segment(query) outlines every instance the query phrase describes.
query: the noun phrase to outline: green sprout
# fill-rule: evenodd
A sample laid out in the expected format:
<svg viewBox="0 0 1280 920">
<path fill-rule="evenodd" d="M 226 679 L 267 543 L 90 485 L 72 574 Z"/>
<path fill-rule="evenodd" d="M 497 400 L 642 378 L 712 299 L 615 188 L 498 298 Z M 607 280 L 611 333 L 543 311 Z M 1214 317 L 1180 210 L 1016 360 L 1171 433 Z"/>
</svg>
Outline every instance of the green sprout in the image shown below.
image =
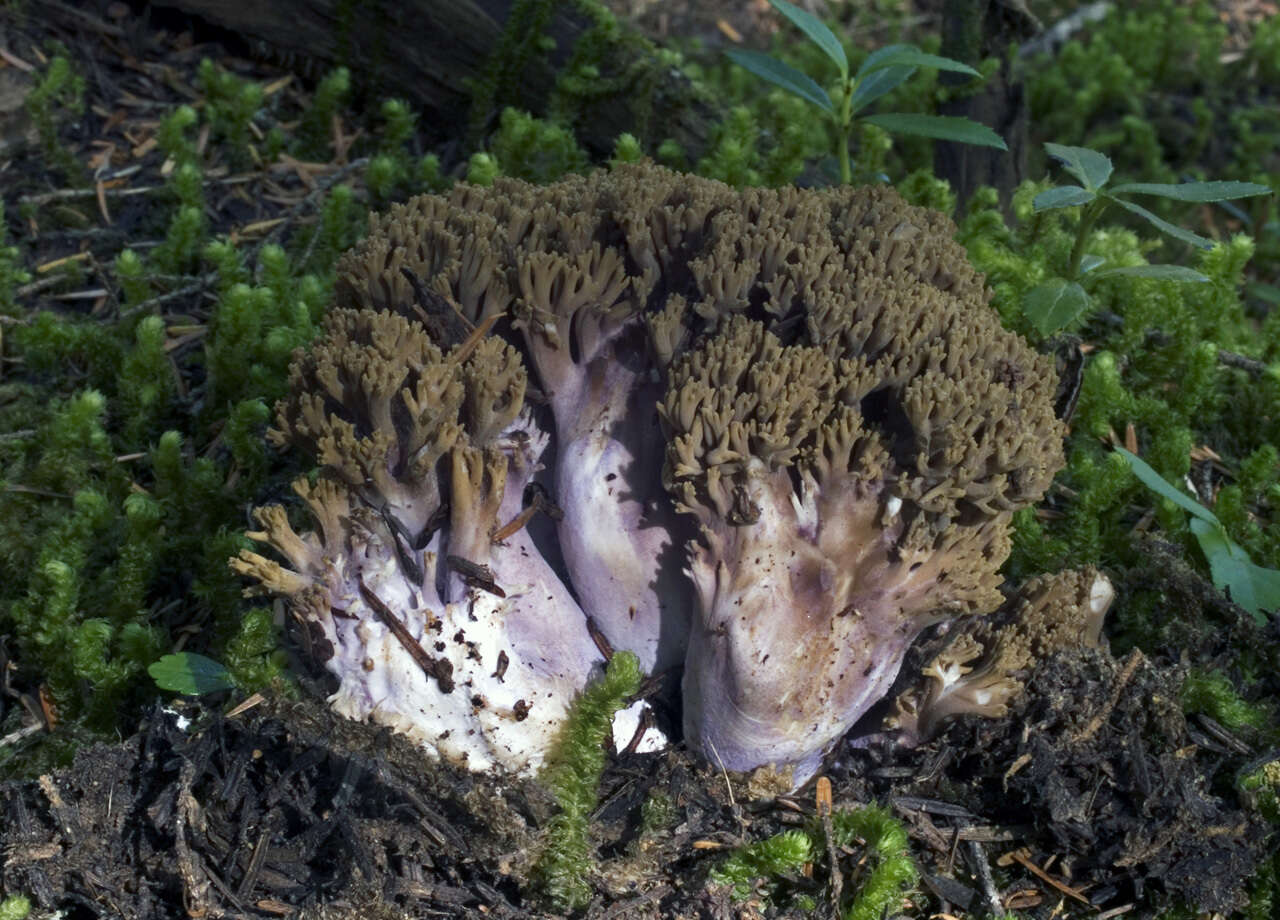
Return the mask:
<svg viewBox="0 0 1280 920">
<path fill-rule="evenodd" d="M 1177 489 L 1145 462 L 1124 448 L 1115 449 L 1128 462 L 1137 478 L 1153 491 L 1191 514 L 1190 526 L 1209 565 L 1212 582 L 1221 590 L 1228 591 L 1232 601 L 1249 612 L 1260 626 L 1266 623 L 1265 611 L 1280 612 L 1280 570 L 1265 568 L 1253 563 L 1245 549 L 1231 539 L 1222 523 L 1215 514 Z"/>
<path fill-rule="evenodd" d="M 772 6 L 805 34 L 839 69 L 839 81 L 835 99 L 808 75 L 781 60 L 762 53 L 735 49 L 726 52 L 730 59 L 747 70 L 818 107 L 834 130 L 842 185 L 853 181 L 848 149 L 856 114 L 911 78 L 919 67 L 981 76 L 978 71 L 958 61 L 926 53 L 909 44 L 892 44 L 870 54 L 856 72 L 851 73 L 847 55 L 838 37 L 817 18 L 785 0 L 769 0 Z M 883 113 L 865 116 L 861 119 L 886 131 L 1004 149 L 1008 149 L 1003 139 L 988 127 L 966 118 L 910 113 Z"/>
<path fill-rule="evenodd" d="M 1124 183 L 1104 190 L 1112 175 L 1112 162 L 1106 155 L 1092 149 L 1045 143 L 1046 153 L 1063 164 L 1064 169 L 1081 183 L 1054 187 L 1038 194 L 1032 202 L 1035 213 L 1066 207 L 1083 207 L 1065 278 L 1055 278 L 1029 289 L 1023 299 L 1023 310 L 1033 325 L 1043 336 L 1058 331 L 1091 309 L 1092 300 L 1080 282 L 1086 275 L 1095 280 L 1111 276 L 1128 276 L 1180 282 L 1204 282 L 1210 280 L 1199 271 L 1180 265 L 1158 264 L 1104 268 L 1105 259 L 1086 253 L 1087 238 L 1104 212 L 1114 204 L 1146 220 L 1163 233 L 1201 249 L 1212 249 L 1213 242 L 1195 233 L 1168 222 L 1138 204 L 1118 195 L 1150 195 L 1187 202 L 1209 203 L 1267 194 L 1271 191 L 1267 186 L 1248 182 L 1222 181 L 1180 183 Z"/>
</svg>

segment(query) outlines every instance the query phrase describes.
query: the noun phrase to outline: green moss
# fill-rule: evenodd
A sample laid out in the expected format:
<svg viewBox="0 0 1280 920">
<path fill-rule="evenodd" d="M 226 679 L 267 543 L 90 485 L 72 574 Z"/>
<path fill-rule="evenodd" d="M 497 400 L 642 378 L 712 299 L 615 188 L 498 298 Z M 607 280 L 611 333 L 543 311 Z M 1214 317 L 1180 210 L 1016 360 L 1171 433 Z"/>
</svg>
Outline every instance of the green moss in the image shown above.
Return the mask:
<svg viewBox="0 0 1280 920">
<path fill-rule="evenodd" d="M 252 136 L 250 125 L 257 118 L 264 99 L 262 88 L 257 84 L 243 79 L 225 70 L 207 58 L 201 61 L 197 73 L 197 86 L 204 96 L 206 123 L 210 126 L 212 137 L 226 142 L 223 148 L 233 163 L 241 166 L 248 165 L 253 159 L 250 149 Z"/>
<path fill-rule="evenodd" d="M 537 183 L 548 183 L 572 172 L 583 172 L 588 166 L 588 156 L 578 145 L 573 133 L 562 125 L 536 118 L 524 112 L 509 108 L 502 111 L 499 128 L 490 141 L 490 152 L 501 174 Z"/>
<path fill-rule="evenodd" d="M 644 156 L 643 150 L 638 140 L 631 133 L 622 133 L 616 140 L 611 165 L 639 162 Z"/>
<path fill-rule="evenodd" d="M 1109 152 L 1121 172 L 1143 176 L 1146 181 L 1175 182 L 1186 174 L 1225 173 L 1253 177 L 1280 140 L 1266 87 L 1273 85 L 1257 77 L 1274 63 L 1274 28 L 1258 28 L 1243 57 L 1225 53 L 1226 29 L 1212 3 L 1156 0 L 1118 8 L 1049 57 L 1030 62 L 1027 89 L 1034 129 L 1045 139 Z"/>
<path fill-rule="evenodd" d="M 546 54 L 545 37 L 555 5 L 554 0 L 516 0 L 511 4 L 500 38 L 493 48 L 481 74 L 470 86 L 471 96 L 469 140 L 476 145 L 481 141 L 493 115 L 519 100 L 518 84 L 533 63 Z"/>
<path fill-rule="evenodd" d="M 31 901 L 23 895 L 10 895 L 0 902 L 0 920 L 24 920 L 31 911 Z"/>
<path fill-rule="evenodd" d="M 1280 856 L 1273 856 L 1254 876 L 1250 889 L 1249 904 L 1243 915 L 1250 920 L 1270 920 L 1276 916 L 1277 891 L 1280 887 Z"/>
<path fill-rule="evenodd" d="M 59 132 L 61 123 L 83 115 L 85 84 L 84 78 L 75 73 L 68 52 L 58 45 L 46 67 L 24 99 L 24 105 L 36 130 L 44 157 L 70 184 L 85 184 L 88 179 L 87 172 L 70 148 L 62 142 Z"/>
<path fill-rule="evenodd" d="M 146 272 L 142 259 L 131 249 L 125 249 L 116 255 L 114 263 L 115 280 L 121 291 L 122 304 L 125 308 L 138 306 L 152 297 L 152 288 L 146 277 Z"/>
<path fill-rule="evenodd" d="M 3 206 L 0 202 L 0 315 L 11 316 L 16 315 L 18 308 L 16 298 L 17 288 L 30 280 L 30 274 L 23 269 L 21 252 L 17 246 L 8 245 L 8 233 Z"/>
<path fill-rule="evenodd" d="M 790 830 L 739 848 L 722 864 L 711 872 L 710 878 L 714 883 L 732 885 L 734 897 L 739 900 L 746 900 L 763 884 L 765 890 L 778 885 L 780 876 L 795 872 L 812 859 L 814 854 L 814 842 L 809 833 L 801 830 Z"/>
<path fill-rule="evenodd" d="M 761 185 L 762 178 L 758 168 L 760 157 L 757 149 L 759 130 L 750 109 L 744 106 L 736 106 L 730 110 L 725 119 L 717 126 L 707 153 L 696 165 L 696 171 L 699 175 L 721 181 L 736 187 Z"/>
<path fill-rule="evenodd" d="M 1231 731 L 1253 733 L 1272 725 L 1274 715 L 1263 708 L 1246 702 L 1238 693 L 1230 680 L 1223 673 L 1193 669 L 1181 687 L 1181 699 L 1184 710 L 1190 713 L 1205 713 Z"/>
<path fill-rule="evenodd" d="M 674 801 L 667 793 L 656 789 L 651 791 L 641 806 L 640 835 L 652 835 L 667 829 L 674 821 L 677 814 Z"/>
<path fill-rule="evenodd" d="M 590 898 L 590 864 L 589 817 L 597 802 L 599 781 L 605 765 L 604 743 L 609 735 L 612 718 L 628 697 L 639 691 L 641 676 L 638 660 L 631 652 L 617 652 L 611 658 L 602 679 L 588 686 L 574 703 L 540 777 L 555 797 L 560 809 L 546 829 L 535 873 L 546 895 L 557 909 L 566 910 L 584 906 Z"/>
<path fill-rule="evenodd" d="M 844 873 L 839 914 L 842 920 L 874 920 L 894 912 L 919 875 L 910 856 L 906 829 L 887 810 L 874 804 L 851 810 L 837 810 L 831 815 L 830 836 L 819 819 L 811 819 L 802 830 L 790 830 L 738 849 L 709 875 L 713 882 L 732 885 L 734 897 L 739 900 L 761 894 L 768 903 L 781 904 L 801 898 L 816 904 L 814 892 L 805 890 L 798 872 L 806 863 L 813 866 L 812 877 L 817 884 L 829 885 L 830 869 L 826 862 L 831 848 L 837 853 L 859 847 L 857 882 Z"/>
<path fill-rule="evenodd" d="M 466 181 L 474 185 L 487 186 L 491 185 L 500 173 L 499 167 L 495 158 L 488 153 L 476 152 L 470 157 L 466 174 Z"/>
<path fill-rule="evenodd" d="M 1095 564 L 1120 568 L 1137 563 L 1131 531 L 1137 517 L 1134 509 L 1153 508 L 1159 527 L 1186 546 L 1189 558 L 1201 559 L 1183 513 L 1150 498 L 1108 448 L 1132 426 L 1143 458 L 1165 478 L 1180 482 L 1191 470 L 1191 450 L 1202 443 L 1212 445 L 1233 469 L 1237 461 L 1248 463 L 1248 492 L 1230 486 L 1219 493 L 1230 537 L 1249 548 L 1257 564 L 1275 568 L 1279 536 L 1268 492 L 1278 476 L 1268 446 L 1280 435 L 1274 411 L 1263 403 L 1272 385 L 1224 364 L 1218 356 L 1223 348 L 1265 361 L 1278 351 L 1258 335 L 1239 296 L 1245 267 L 1255 248 L 1248 237 L 1238 236 L 1199 256 L 1196 268 L 1210 279 L 1206 284 L 1183 284 L 1116 276 L 1090 284 L 1095 309 L 1077 324 L 1091 349 L 1085 358 L 1067 449 L 1067 467 L 1058 477 L 1060 490 L 1047 516 L 1020 513 L 1007 572 L 1020 578 L 1066 565 Z M 975 265 L 986 273 L 995 294 L 993 304 L 1009 326 L 1037 338 L 1021 310 L 1022 298 L 1031 286 L 1062 273 L 1075 237 L 1077 216 L 1059 210 L 1035 214 L 1029 203 L 1042 186 L 1027 182 L 1013 196 L 1014 223 L 1006 224 L 993 191 L 974 195 L 959 235 Z M 1120 266 L 1146 264 L 1151 247 L 1126 229 L 1102 224 L 1090 231 L 1087 249 Z"/>
<path fill-rule="evenodd" d="M 299 124 L 295 149 L 299 155 L 306 157 L 327 158 L 330 148 L 334 119 L 348 103 L 351 93 L 351 75 L 347 67 L 337 67 L 320 80 Z"/>
<path fill-rule="evenodd" d="M 199 123 L 199 116 L 194 108 L 185 104 L 177 107 L 162 120 L 157 131 L 157 141 L 160 148 L 168 158 L 179 164 L 191 162 L 197 159 L 195 144 L 187 134 Z"/>
<path fill-rule="evenodd" d="M 198 258 L 207 241 L 207 224 L 203 206 L 184 204 L 175 211 L 171 219 L 163 242 L 152 252 L 152 260 L 159 271 L 170 274 L 186 274 L 192 272 L 198 263 Z"/>
</svg>

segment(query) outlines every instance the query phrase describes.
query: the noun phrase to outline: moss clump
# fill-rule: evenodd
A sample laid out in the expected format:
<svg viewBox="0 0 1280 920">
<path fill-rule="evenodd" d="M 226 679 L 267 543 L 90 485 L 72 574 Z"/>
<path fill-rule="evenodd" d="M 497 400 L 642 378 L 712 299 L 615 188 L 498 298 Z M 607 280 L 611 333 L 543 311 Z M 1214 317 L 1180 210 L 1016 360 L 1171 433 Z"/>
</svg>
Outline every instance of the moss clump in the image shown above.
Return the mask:
<svg viewBox="0 0 1280 920">
<path fill-rule="evenodd" d="M 31 912 L 31 901 L 24 895 L 10 895 L 0 902 L 0 920 L 23 920 Z"/>
<path fill-rule="evenodd" d="M 1222 673 L 1196 669 L 1189 674 L 1182 686 L 1181 697 L 1183 708 L 1189 713 L 1205 713 L 1231 731 L 1252 734 L 1266 729 L 1274 723 L 1273 716 L 1260 706 L 1250 703 L 1241 697 L 1229 679 Z"/>
<path fill-rule="evenodd" d="M 830 853 L 857 848 L 856 872 L 843 868 L 837 907 L 841 920 L 875 920 L 898 909 L 905 893 L 919 877 L 910 856 L 906 830 L 881 806 L 871 805 L 851 810 L 837 810 L 831 815 L 829 830 L 816 818 L 809 821 L 803 830 L 790 830 L 739 849 L 710 874 L 714 883 L 732 885 L 735 899 L 744 900 L 757 892 L 776 905 L 802 898 L 804 904 L 815 905 L 823 887 L 827 887 L 826 897 L 831 898 L 832 868 L 827 861 Z M 807 864 L 813 864 L 812 876 L 800 876 L 798 871 Z"/>
<path fill-rule="evenodd" d="M 88 180 L 86 171 L 73 152 L 59 137 L 60 121 L 78 117 L 84 113 L 85 80 L 73 68 L 68 51 L 59 47 L 23 102 L 36 129 L 44 157 L 71 184 L 83 184 Z"/>
<path fill-rule="evenodd" d="M 543 848 L 535 873 L 546 895 L 557 909 L 568 910 L 585 906 L 591 895 L 590 867 L 589 816 L 597 802 L 599 780 L 605 765 L 605 745 L 612 719 L 628 697 L 638 692 L 641 680 L 638 659 L 628 651 L 612 655 L 602 679 L 587 688 L 571 709 L 556 747 L 550 756 L 540 778 L 552 790 L 560 809 L 546 829 Z"/>
</svg>

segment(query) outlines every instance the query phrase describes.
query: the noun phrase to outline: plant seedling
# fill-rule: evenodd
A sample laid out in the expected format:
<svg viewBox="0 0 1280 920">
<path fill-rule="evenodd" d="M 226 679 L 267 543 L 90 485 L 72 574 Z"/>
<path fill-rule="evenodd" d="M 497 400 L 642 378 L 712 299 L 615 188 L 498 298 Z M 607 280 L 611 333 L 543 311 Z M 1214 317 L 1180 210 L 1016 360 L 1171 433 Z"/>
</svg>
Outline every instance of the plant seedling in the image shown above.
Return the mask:
<svg viewBox="0 0 1280 920">
<path fill-rule="evenodd" d="M 1274 614 L 1280 611 L 1280 571 L 1259 566 L 1252 561 L 1245 549 L 1231 539 L 1222 523 L 1215 514 L 1177 489 L 1145 462 L 1127 450 L 1116 447 L 1117 452 L 1127 460 L 1137 478 L 1149 488 L 1191 514 L 1190 526 L 1209 565 L 1212 581 L 1218 589 L 1229 591 L 1232 601 L 1249 612 L 1260 625 L 1265 624 L 1267 610 Z M 1244 184 L 1240 183 L 1205 183 L 1210 184 Z"/>
<path fill-rule="evenodd" d="M 834 130 L 841 182 L 848 185 L 852 180 L 849 146 L 854 119 L 859 112 L 912 77 L 920 67 L 981 76 L 978 71 L 958 61 L 926 53 L 909 44 L 891 44 L 872 53 L 853 74 L 840 39 L 818 18 L 784 0 L 770 0 L 771 5 L 793 24 L 837 66 L 840 76 L 835 99 L 807 74 L 768 54 L 731 48 L 726 53 L 736 64 L 818 107 Z M 1005 141 L 990 128 L 966 118 L 912 113 L 884 113 L 864 116 L 863 120 L 887 131 L 1005 149 Z"/>
<path fill-rule="evenodd" d="M 1184 266 L 1163 264 L 1103 268 L 1105 259 L 1085 253 L 1087 238 L 1103 213 L 1112 203 L 1144 219 L 1163 233 L 1201 249 L 1212 249 L 1213 241 L 1164 220 L 1142 206 L 1119 195 L 1150 195 L 1182 201 L 1204 203 L 1225 201 L 1270 193 L 1268 186 L 1248 182 L 1228 181 L 1193 182 L 1178 184 L 1156 183 L 1125 183 L 1104 189 L 1112 176 L 1112 163 L 1106 155 L 1088 148 L 1045 143 L 1046 153 L 1063 164 L 1063 168 L 1081 183 L 1054 187 L 1038 194 L 1032 201 L 1035 213 L 1066 207 L 1083 207 L 1065 278 L 1056 278 L 1033 287 L 1024 296 L 1022 309 L 1035 328 L 1044 336 L 1060 330 L 1091 309 L 1091 298 L 1079 281 L 1087 275 L 1095 279 L 1111 276 L 1130 276 L 1182 282 L 1202 282 L 1210 280 L 1200 272 Z"/>
</svg>

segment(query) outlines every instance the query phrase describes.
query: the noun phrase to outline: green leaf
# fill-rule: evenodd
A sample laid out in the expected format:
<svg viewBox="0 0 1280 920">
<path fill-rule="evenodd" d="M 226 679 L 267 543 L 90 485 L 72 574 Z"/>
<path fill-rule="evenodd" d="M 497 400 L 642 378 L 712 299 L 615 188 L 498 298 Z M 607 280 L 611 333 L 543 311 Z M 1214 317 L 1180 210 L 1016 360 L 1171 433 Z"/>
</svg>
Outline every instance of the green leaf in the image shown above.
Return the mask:
<svg viewBox="0 0 1280 920">
<path fill-rule="evenodd" d="M 1206 282 L 1210 280 L 1207 276 L 1193 269 L 1176 265 L 1158 264 L 1112 268 L 1098 273 L 1095 277 L 1123 276 L 1136 277 L 1183 282 Z"/>
<path fill-rule="evenodd" d="M 1189 202 L 1215 202 L 1267 194 L 1272 190 L 1267 186 L 1249 182 L 1227 181 L 1213 181 L 1209 182 L 1193 182 L 1177 184 L 1155 183 L 1126 183 L 1111 189 L 1113 194 L 1125 192 L 1154 195 Z"/>
<path fill-rule="evenodd" d="M 1265 622 L 1264 611 L 1280 611 L 1280 571 L 1261 567 L 1252 562 L 1246 551 L 1232 540 L 1214 513 L 1176 488 L 1142 460 L 1123 448 L 1116 447 L 1116 451 L 1127 460 L 1139 480 L 1157 493 L 1193 515 L 1190 527 L 1206 557 L 1215 586 L 1230 593 L 1232 601 L 1251 613 L 1260 624 Z"/>
<path fill-rule="evenodd" d="M 1079 186 L 1069 185 L 1049 189 L 1037 195 L 1033 200 L 1033 211 L 1038 212 L 1058 208 L 1084 205 L 1094 200 L 1096 196 L 1094 192 L 1085 189 Z"/>
<path fill-rule="evenodd" d="M 1093 271 L 1105 263 L 1105 259 L 1099 256 L 1092 254 L 1087 254 L 1082 257 L 1079 270 L 1081 275 L 1087 274 Z"/>
<path fill-rule="evenodd" d="M 148 667 L 148 672 L 160 688 L 187 695 L 201 695 L 235 688 L 235 684 L 228 670 L 223 664 L 200 654 L 182 652 L 163 656 Z"/>
<path fill-rule="evenodd" d="M 1004 140 L 987 126 L 963 117 L 938 116 L 910 113 L 890 113 L 868 116 L 863 120 L 889 131 L 1008 150 Z"/>
<path fill-rule="evenodd" d="M 1259 566 L 1250 559 L 1244 548 L 1232 541 L 1221 524 L 1211 524 L 1198 518 L 1192 520 L 1190 525 L 1210 566 L 1211 577 L 1216 587 L 1229 592 L 1232 601 L 1250 613 L 1260 626 L 1266 622 L 1265 613 L 1280 611 L 1280 571 Z"/>
<path fill-rule="evenodd" d="M 1280 305 L 1280 287 L 1263 282 L 1252 282 L 1245 286 L 1248 294 L 1259 299 L 1275 305 Z"/>
<path fill-rule="evenodd" d="M 1124 448 L 1116 447 L 1115 451 L 1127 460 L 1137 478 L 1150 489 L 1179 506 L 1201 520 L 1219 527 L 1221 524 L 1214 513 L 1185 494 L 1171 484 L 1144 461 Z"/>
<path fill-rule="evenodd" d="M 875 71 L 889 67 L 906 65 L 962 73 L 977 77 L 982 75 L 970 66 L 950 58 L 926 53 L 911 45 L 897 44 L 883 47 L 868 56 L 858 70 L 856 76 L 860 78 Z"/>
<path fill-rule="evenodd" d="M 851 101 L 851 112 L 856 113 L 903 83 L 915 73 L 915 67 L 901 66 L 877 70 L 858 82 Z"/>
<path fill-rule="evenodd" d="M 829 114 L 834 114 L 834 107 L 829 96 L 820 86 L 807 75 L 786 63 L 762 53 L 737 49 L 730 49 L 725 52 L 728 57 L 740 66 L 760 77 L 814 104 Z"/>
<path fill-rule="evenodd" d="M 770 0 L 771 5 L 798 28 L 838 66 L 842 80 L 846 79 L 849 71 L 847 56 L 840 40 L 824 23 L 808 12 L 793 5 L 785 0 Z"/>
<path fill-rule="evenodd" d="M 1132 202 L 1108 196 L 1109 199 L 1132 213 L 1142 217 L 1158 229 L 1169 235 L 1202 249 L 1213 249 L 1213 242 L 1193 232 L 1179 227 L 1164 220 L 1148 210 Z"/>
<path fill-rule="evenodd" d="M 1088 310 L 1091 305 L 1090 297 L 1079 284 L 1062 279 L 1054 279 L 1030 289 L 1024 296 L 1022 305 L 1024 313 L 1038 331 L 1046 336 L 1064 327 Z"/>
<path fill-rule="evenodd" d="M 1051 156 L 1061 161 L 1066 171 L 1078 179 L 1086 189 L 1095 192 L 1105 185 L 1112 173 L 1113 168 L 1110 159 L 1103 154 L 1088 148 L 1067 146 L 1050 143 L 1045 143 L 1045 150 Z"/>
</svg>

